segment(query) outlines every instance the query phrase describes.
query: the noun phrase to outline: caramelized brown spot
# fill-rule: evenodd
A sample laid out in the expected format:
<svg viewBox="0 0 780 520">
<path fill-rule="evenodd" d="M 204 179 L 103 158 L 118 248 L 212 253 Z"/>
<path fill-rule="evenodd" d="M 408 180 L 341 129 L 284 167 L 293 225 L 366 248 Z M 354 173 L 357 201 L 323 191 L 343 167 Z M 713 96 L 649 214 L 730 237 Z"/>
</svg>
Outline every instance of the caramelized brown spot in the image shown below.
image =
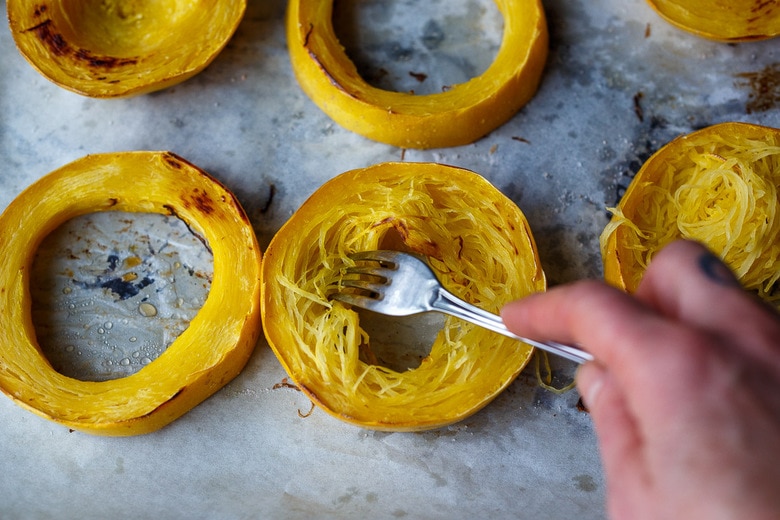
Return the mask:
<svg viewBox="0 0 780 520">
<path fill-rule="evenodd" d="M 122 58 L 109 56 L 95 55 L 91 51 L 84 49 L 74 49 L 68 42 L 61 33 L 57 32 L 52 19 L 48 19 L 26 30 L 25 32 L 33 32 L 43 44 L 47 46 L 52 54 L 58 56 L 68 56 L 76 61 L 85 63 L 89 67 L 95 69 L 111 69 L 128 65 L 132 65 L 138 62 L 138 58 Z M 39 6 L 34 13 L 37 16 L 46 11 L 46 6 Z M 98 79 L 103 79 L 106 77 L 102 76 Z"/>
<path fill-rule="evenodd" d="M 62 35 L 54 31 L 52 27 L 52 22 L 50 19 L 42 22 L 26 30 L 25 32 L 34 32 L 37 37 L 48 47 L 52 53 L 58 56 L 62 56 L 67 54 L 70 52 L 70 48 Z"/>
<path fill-rule="evenodd" d="M 208 192 L 200 190 L 199 188 L 193 188 L 189 203 L 185 200 L 184 202 L 186 207 L 193 205 L 201 212 L 207 215 L 213 213 L 215 210 L 215 205 L 213 200 Z"/>
<path fill-rule="evenodd" d="M 170 153 L 162 154 L 162 159 L 171 167 L 175 169 L 182 169 L 182 164 L 178 157 Z"/>
<path fill-rule="evenodd" d="M 308 45 L 309 39 L 312 33 L 314 28 L 314 24 L 310 24 L 304 39 L 303 45 L 305 49 Z"/>
<path fill-rule="evenodd" d="M 85 49 L 79 49 L 73 52 L 74 58 L 87 63 L 91 67 L 96 68 L 111 69 L 123 66 L 130 65 L 137 63 L 137 58 L 121 58 L 117 57 L 96 55 Z"/>
</svg>

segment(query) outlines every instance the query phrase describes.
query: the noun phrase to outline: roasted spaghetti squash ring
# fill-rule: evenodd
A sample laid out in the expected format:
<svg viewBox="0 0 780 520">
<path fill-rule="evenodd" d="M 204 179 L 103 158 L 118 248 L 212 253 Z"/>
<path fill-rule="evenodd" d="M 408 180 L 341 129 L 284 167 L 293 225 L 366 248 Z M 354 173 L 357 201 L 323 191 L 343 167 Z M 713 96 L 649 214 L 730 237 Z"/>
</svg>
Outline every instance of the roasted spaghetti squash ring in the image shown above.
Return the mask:
<svg viewBox="0 0 780 520">
<path fill-rule="evenodd" d="M 321 187 L 299 208 L 274 237 L 264 255 L 262 309 L 266 338 L 292 380 L 314 403 L 336 418 L 365 428 L 395 431 L 431 429 L 459 421 L 483 407 L 513 381 L 532 355 L 531 347 L 449 316 L 419 367 L 401 372 L 361 360 L 360 350 L 371 349 L 371 339 L 361 325 L 359 312 L 342 303 L 328 300 L 328 286 L 348 262 L 347 255 L 357 251 L 381 249 L 406 250 L 427 256 L 445 286 L 461 298 L 497 313 L 503 303 L 547 288 L 529 225 L 518 207 L 482 177 L 470 171 L 432 163 L 385 163 L 341 174 Z"/>
<path fill-rule="evenodd" d="M 20 405 L 44 417 L 76 430 L 105 435 L 130 435 L 150 432 L 167 425 L 215 392 L 240 372 L 253 350 L 260 330 L 259 298 L 261 254 L 252 228 L 243 210 L 231 193 L 206 173 L 169 152 L 128 152 L 86 156 L 46 175 L 21 193 L 0 216 L 0 248 L 5 256 L 0 271 L 0 389 Z M 101 382 L 83 381 L 64 376 L 53 369 L 37 343 L 31 316 L 29 277 L 36 249 L 48 233 L 70 218 L 87 213 L 112 210 L 175 215 L 206 240 L 213 254 L 214 274 L 207 300 L 189 325 L 159 357 L 131 376 Z"/>
<path fill-rule="evenodd" d="M 377 141 L 405 148 L 420 148 L 447 147 L 468 144 L 487 134 L 507 121 L 532 98 L 538 87 L 548 52 L 548 32 L 543 8 L 539 0 L 495 0 L 505 22 L 502 42 L 494 62 L 483 74 L 441 93 L 422 95 L 386 91 L 370 86 L 359 74 L 335 35 L 332 22 L 333 0 L 291 0 L 288 7 L 287 20 L 287 38 L 293 69 L 303 90 L 323 111 L 344 128 Z"/>
<path fill-rule="evenodd" d="M 649 0 L 647 1 L 659 15 L 674 26 L 702 37 L 718 41 L 731 42 L 738 42 L 773 38 L 780 34 L 780 4 L 772 0 Z"/>
<path fill-rule="evenodd" d="M 612 219 L 601 235 L 601 244 L 605 277 L 608 282 L 630 292 L 635 291 L 652 256 L 667 243 L 680 238 L 692 239 L 704 243 L 733 269 L 744 286 L 778 305 L 780 301 L 777 284 L 780 274 L 780 149 L 780 129 L 742 123 L 722 123 L 676 138 L 659 150 L 645 162 L 614 209 Z"/>
<path fill-rule="evenodd" d="M 7 11 L 11 32 L 18 48 L 27 61 L 45 77 L 60 86 L 83 95 L 100 98 L 132 96 L 166 88 L 190 78 L 207 67 L 221 51 L 235 32 L 245 12 L 246 0 L 195 0 L 188 2 L 169 0 L 142 2 L 131 0 L 7 0 Z"/>
</svg>

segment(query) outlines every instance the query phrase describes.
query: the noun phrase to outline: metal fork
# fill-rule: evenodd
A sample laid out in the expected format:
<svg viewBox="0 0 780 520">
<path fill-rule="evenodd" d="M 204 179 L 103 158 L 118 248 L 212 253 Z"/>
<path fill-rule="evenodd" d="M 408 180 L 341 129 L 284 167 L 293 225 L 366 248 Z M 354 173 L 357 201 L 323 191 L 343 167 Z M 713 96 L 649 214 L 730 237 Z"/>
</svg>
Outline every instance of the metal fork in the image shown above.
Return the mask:
<svg viewBox="0 0 780 520">
<path fill-rule="evenodd" d="M 406 316 L 431 311 L 437 311 L 454 316 L 576 362 L 581 363 L 593 360 L 593 356 L 579 348 L 555 342 L 541 342 L 518 336 L 508 330 L 500 317 L 468 303 L 455 296 L 443 287 L 430 267 L 424 260 L 412 254 L 396 251 L 380 250 L 359 252 L 348 256 L 358 264 L 345 269 L 346 276 L 334 285 L 336 289 L 329 298 L 355 306 L 390 316 Z M 344 292 L 345 286 L 352 289 Z"/>
</svg>

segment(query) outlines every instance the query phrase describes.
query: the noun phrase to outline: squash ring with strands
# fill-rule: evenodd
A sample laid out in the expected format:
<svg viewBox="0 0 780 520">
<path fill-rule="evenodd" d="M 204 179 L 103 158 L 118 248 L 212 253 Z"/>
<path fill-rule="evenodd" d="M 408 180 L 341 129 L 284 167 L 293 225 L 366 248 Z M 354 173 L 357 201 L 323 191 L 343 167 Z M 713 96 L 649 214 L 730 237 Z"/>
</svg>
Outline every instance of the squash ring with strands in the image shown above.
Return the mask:
<svg viewBox="0 0 780 520">
<path fill-rule="evenodd" d="M 515 379 L 532 354 L 532 347 L 449 316 L 419 367 L 400 372 L 370 361 L 371 339 L 361 325 L 361 311 L 329 298 L 328 285 L 338 278 L 353 252 L 381 249 L 404 250 L 426 256 L 445 287 L 463 299 L 496 313 L 506 302 L 547 288 L 529 225 L 518 207 L 480 175 L 463 169 L 431 163 L 385 163 L 340 174 L 317 190 L 280 229 L 265 252 L 263 267 L 262 312 L 266 338 L 292 380 L 317 405 L 336 418 L 365 428 L 394 431 L 425 430 L 458 422 L 485 406 Z"/>
<path fill-rule="evenodd" d="M 721 123 L 677 138 L 660 149 L 646 161 L 634 178 L 616 208 L 611 209 L 613 216 L 600 238 L 606 281 L 631 292 L 636 289 L 653 255 L 669 242 L 681 238 L 696 240 L 706 245 L 729 265 L 747 289 L 780 307 L 780 293 L 777 282 L 780 277 L 780 129 L 742 123 Z"/>
</svg>

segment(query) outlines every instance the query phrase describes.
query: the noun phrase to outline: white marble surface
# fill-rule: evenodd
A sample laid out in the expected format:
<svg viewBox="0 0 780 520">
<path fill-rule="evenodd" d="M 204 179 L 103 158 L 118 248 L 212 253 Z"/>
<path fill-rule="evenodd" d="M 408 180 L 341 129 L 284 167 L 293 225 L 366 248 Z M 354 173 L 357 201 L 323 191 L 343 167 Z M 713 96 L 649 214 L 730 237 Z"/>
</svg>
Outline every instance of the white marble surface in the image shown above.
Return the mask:
<svg viewBox="0 0 780 520">
<path fill-rule="evenodd" d="M 388 160 L 435 161 L 467 167 L 484 175 L 522 207 L 534 231 L 551 284 L 601 275 L 598 236 L 606 222 L 605 206 L 612 205 L 646 156 L 677 134 L 720 121 L 737 120 L 780 126 L 778 106 L 763 109 L 754 98 L 748 76 L 779 67 L 780 47 L 776 41 L 727 45 L 702 40 L 667 26 L 642 0 L 545 0 L 552 42 L 547 69 L 538 95 L 509 123 L 472 145 L 449 149 L 404 151 L 344 131 L 322 114 L 297 87 L 288 62 L 283 26 L 284 0 L 250 0 L 247 14 L 230 44 L 209 68 L 186 83 L 155 94 L 123 100 L 94 100 L 67 92 L 38 75 L 17 52 L 6 24 L 0 31 L 0 208 L 4 208 L 22 189 L 47 172 L 91 152 L 170 149 L 213 174 L 234 191 L 249 213 L 263 247 L 292 212 L 323 182 L 344 171 Z M 292 388 L 274 388 L 286 375 L 262 339 L 243 374 L 205 402 L 162 431 L 134 438 L 101 438 L 68 431 L 0 398 L 0 518 L 425 518 L 603 518 L 604 484 L 589 415 L 576 410 L 577 392 L 558 396 L 537 388 L 529 370 L 483 411 L 453 427 L 418 434 L 370 432 L 343 424 L 317 409 L 306 418 L 310 403 Z M 356 34 L 368 72 L 384 67 L 394 85 L 408 89 L 408 71 L 428 73 L 430 81 L 453 82 L 483 66 L 495 42 L 495 7 L 486 0 L 461 0 L 457 9 L 442 1 L 376 1 L 359 11 L 363 29 Z M 478 21 L 490 33 L 465 46 L 457 44 Z M 559 361 L 555 368 L 563 381 L 572 375 L 573 366 Z M 779 98 L 776 85 L 768 82 L 770 97 Z"/>
</svg>

